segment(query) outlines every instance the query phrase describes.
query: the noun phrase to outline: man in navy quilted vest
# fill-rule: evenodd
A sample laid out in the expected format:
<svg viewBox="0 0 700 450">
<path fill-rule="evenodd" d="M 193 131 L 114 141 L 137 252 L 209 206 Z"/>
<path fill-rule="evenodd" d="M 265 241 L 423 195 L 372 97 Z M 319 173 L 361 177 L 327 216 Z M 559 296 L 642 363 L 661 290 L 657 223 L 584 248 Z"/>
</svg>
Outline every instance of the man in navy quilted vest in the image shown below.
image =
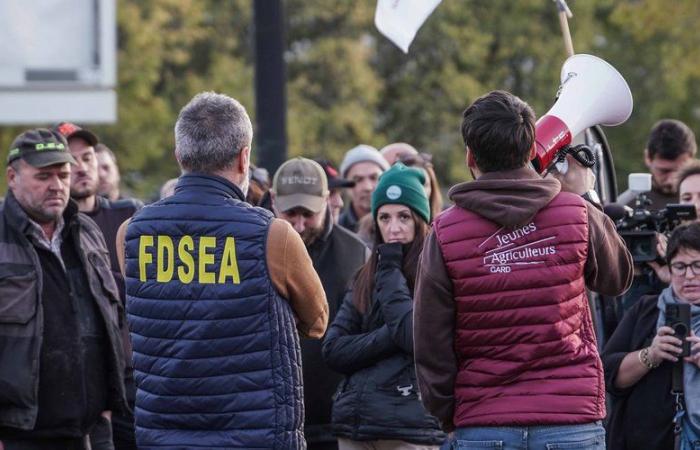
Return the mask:
<svg viewBox="0 0 700 450">
<path fill-rule="evenodd" d="M 302 380 L 299 335 L 320 339 L 327 327 L 328 309 L 324 290 L 298 233 L 286 222 L 244 202 L 248 184 L 252 134 L 252 124 L 243 106 L 228 96 L 208 92 L 197 95 L 181 111 L 175 127 L 175 155 L 182 170 L 173 195 L 148 206 L 133 217 L 125 233 L 125 269 L 127 288 L 127 317 L 131 331 L 137 392 L 135 410 L 136 438 L 139 449 L 192 448 L 223 449 L 304 449 Z"/>
<path fill-rule="evenodd" d="M 444 431 L 453 431 L 459 447 L 530 449 L 557 448 L 604 449 L 605 385 L 585 288 L 615 297 L 629 288 L 633 274 L 632 259 L 612 222 L 593 203 L 589 192 L 593 181 L 592 173 L 569 157 L 569 171 L 557 178 L 542 178 L 528 165 L 535 153 L 535 116 L 529 105 L 510 93 L 497 90 L 476 100 L 463 114 L 462 131 L 467 153 L 466 161 L 476 181 L 458 184 L 448 192 L 455 205 L 437 216 L 425 244 L 415 292 L 414 325 L 414 347 L 419 387 L 425 407 L 441 421 Z"/>
</svg>

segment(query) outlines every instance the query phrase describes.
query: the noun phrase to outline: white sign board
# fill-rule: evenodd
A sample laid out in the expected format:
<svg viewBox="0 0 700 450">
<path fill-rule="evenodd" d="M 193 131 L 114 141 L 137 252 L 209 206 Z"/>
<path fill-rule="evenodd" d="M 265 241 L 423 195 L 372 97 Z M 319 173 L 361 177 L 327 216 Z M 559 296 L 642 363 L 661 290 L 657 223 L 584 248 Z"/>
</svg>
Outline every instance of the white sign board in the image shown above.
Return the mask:
<svg viewBox="0 0 700 450">
<path fill-rule="evenodd" d="M 103 123 L 116 121 L 116 21 L 116 0 L 1 0 L 0 5 L 0 124 L 30 124 L 72 121 L 83 123 Z"/>
</svg>

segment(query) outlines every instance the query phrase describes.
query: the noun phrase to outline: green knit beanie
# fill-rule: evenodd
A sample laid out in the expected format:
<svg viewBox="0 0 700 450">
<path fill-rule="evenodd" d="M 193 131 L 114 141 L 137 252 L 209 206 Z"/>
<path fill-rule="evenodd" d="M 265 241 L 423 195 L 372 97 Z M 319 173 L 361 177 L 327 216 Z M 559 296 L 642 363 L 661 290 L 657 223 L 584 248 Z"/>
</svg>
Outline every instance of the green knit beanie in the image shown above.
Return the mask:
<svg viewBox="0 0 700 450">
<path fill-rule="evenodd" d="M 407 206 L 420 216 L 428 223 L 430 223 L 430 205 L 424 188 L 425 176 L 421 170 L 414 168 L 408 167 L 398 162 L 387 171 L 382 174 L 380 178 L 377 186 L 372 195 L 372 203 L 371 207 L 373 216 L 376 220 L 378 209 L 385 204 L 399 204 Z"/>
</svg>

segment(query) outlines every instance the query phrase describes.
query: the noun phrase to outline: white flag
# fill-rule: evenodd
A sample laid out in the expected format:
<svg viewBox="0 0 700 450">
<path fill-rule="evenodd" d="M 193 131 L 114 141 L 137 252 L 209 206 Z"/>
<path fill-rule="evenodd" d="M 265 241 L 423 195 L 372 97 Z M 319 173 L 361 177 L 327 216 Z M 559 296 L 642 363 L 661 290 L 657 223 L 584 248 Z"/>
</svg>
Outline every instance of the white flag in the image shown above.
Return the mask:
<svg viewBox="0 0 700 450">
<path fill-rule="evenodd" d="M 375 18 L 375 24 L 379 31 L 394 43 L 406 53 L 417 32 L 428 17 L 441 2 L 443 0 L 378 0 Z"/>
</svg>

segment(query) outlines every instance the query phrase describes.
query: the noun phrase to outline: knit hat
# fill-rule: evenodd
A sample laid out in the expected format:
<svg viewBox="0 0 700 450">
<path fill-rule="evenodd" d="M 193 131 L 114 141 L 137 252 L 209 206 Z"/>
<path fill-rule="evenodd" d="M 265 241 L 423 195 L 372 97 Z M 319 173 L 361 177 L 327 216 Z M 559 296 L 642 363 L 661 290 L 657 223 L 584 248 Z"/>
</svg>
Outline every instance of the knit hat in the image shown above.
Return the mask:
<svg viewBox="0 0 700 450">
<path fill-rule="evenodd" d="M 340 167 L 341 177 L 343 178 L 347 178 L 347 173 L 353 165 L 362 162 L 371 162 L 376 164 L 384 171 L 389 170 L 389 164 L 377 149 L 368 145 L 361 144 L 353 148 L 346 153 Z"/>
<path fill-rule="evenodd" d="M 388 171 L 383 173 L 379 179 L 378 185 L 372 195 L 372 205 L 371 205 L 373 217 L 376 219 L 378 210 L 383 204 L 399 204 L 407 206 L 429 223 L 431 214 L 429 201 L 424 188 L 425 176 L 421 170 L 408 167 L 397 161 Z"/>
</svg>

